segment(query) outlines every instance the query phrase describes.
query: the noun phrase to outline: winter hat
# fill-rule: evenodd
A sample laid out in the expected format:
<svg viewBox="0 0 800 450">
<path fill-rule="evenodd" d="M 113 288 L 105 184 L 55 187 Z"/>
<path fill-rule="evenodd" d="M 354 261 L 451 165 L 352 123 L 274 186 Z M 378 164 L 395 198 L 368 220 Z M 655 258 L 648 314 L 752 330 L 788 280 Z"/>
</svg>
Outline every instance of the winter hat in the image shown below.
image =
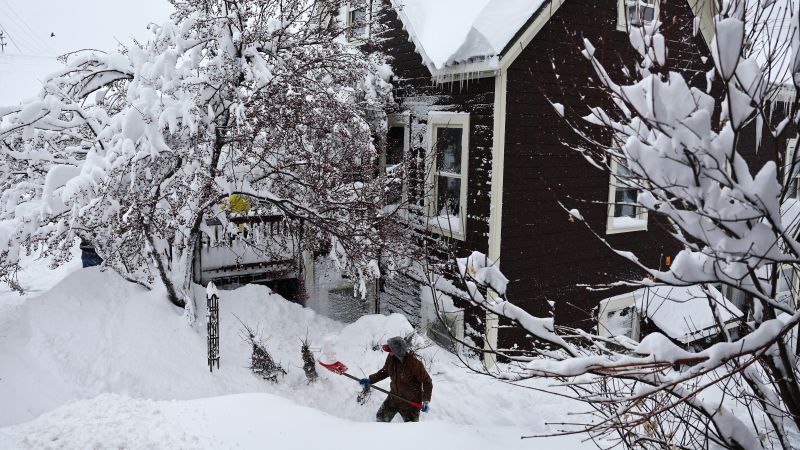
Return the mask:
<svg viewBox="0 0 800 450">
<path fill-rule="evenodd" d="M 408 343 L 402 338 L 398 336 L 390 338 L 387 342 L 387 344 L 394 356 L 395 356 L 402 362 L 405 356 L 408 352 Z"/>
</svg>

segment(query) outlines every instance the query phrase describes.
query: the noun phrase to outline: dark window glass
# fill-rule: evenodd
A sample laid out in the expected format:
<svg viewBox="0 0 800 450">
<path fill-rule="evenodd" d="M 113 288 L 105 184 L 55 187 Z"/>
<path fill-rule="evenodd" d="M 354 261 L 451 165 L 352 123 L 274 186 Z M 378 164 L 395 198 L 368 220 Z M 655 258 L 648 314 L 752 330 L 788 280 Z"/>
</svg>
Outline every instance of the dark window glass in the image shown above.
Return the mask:
<svg viewBox="0 0 800 450">
<path fill-rule="evenodd" d="M 393 166 L 402 163 L 404 147 L 405 127 L 391 127 L 388 133 L 386 157 L 386 166 Z"/>
</svg>

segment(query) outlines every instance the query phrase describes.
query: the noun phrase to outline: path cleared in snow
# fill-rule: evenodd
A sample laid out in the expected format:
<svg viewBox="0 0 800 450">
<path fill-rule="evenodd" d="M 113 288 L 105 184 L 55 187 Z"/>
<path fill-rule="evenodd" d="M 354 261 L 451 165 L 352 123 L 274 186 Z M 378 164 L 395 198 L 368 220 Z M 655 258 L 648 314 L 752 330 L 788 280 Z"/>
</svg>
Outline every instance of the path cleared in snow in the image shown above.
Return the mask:
<svg viewBox="0 0 800 450">
<path fill-rule="evenodd" d="M 395 442 L 385 435 L 388 426 L 400 426 L 404 437 L 397 446 L 434 439 L 437 448 L 500 448 L 491 443 L 503 443 L 503 448 L 538 448 L 544 441 L 518 439 L 523 435 L 553 432 L 544 423 L 566 421 L 568 412 L 581 408 L 561 398 L 518 388 L 467 371 L 453 355 L 435 346 L 421 350 L 421 357 L 428 362 L 434 385 L 431 414 L 424 414 L 422 424 L 377 424 L 372 422 L 383 397 L 375 391 L 364 407 L 355 402 L 360 388 L 354 381 L 319 369 L 320 381 L 309 386 L 302 369 L 299 340 L 307 336 L 316 352 L 325 338 L 334 341 L 340 359 L 358 376 L 374 372 L 382 365 L 386 354 L 372 349 L 389 337 L 413 331 L 405 317 L 372 315 L 346 326 L 289 302 L 264 287 L 250 286 L 220 293 L 221 368 L 210 374 L 206 362 L 205 318 L 190 327 L 182 316 L 182 311 L 165 302 L 163 293 L 128 283 L 115 274 L 94 268 L 50 274 L 64 279 L 39 296 L 11 301 L 8 293 L 0 295 L 0 423 L 0 448 L 194 448 L 265 447 L 276 438 L 283 448 L 321 448 L 324 442 L 334 442 L 333 448 L 372 448 L 380 442 Z M 241 328 L 236 316 L 261 331 L 273 356 L 289 373 L 276 384 L 259 379 L 247 370 L 250 347 L 240 338 Z M 548 448 L 594 448 L 575 437 L 546 440 Z M 44 286 L 45 272 L 37 278 Z"/>
</svg>

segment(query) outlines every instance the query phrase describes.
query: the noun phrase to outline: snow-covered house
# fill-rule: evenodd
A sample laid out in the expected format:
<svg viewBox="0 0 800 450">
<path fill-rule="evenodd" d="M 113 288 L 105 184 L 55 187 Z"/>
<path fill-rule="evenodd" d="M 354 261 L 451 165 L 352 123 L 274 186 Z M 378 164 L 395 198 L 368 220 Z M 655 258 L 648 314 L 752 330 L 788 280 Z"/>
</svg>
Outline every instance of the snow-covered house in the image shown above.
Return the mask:
<svg viewBox="0 0 800 450">
<path fill-rule="evenodd" d="M 634 251 L 648 264 L 665 266 L 676 250 L 655 219 L 627 206 L 615 205 L 636 193 L 614 185 L 612 175 L 593 168 L 572 147 L 579 137 L 559 116 L 552 103 L 584 112 L 587 104 L 602 104 L 604 98 L 596 91 L 592 67 L 581 54 L 583 38 L 591 40 L 613 76 L 625 76 L 623 61 L 634 61 L 625 24 L 660 20 L 669 46 L 668 66 L 684 72 L 690 83 L 704 90 L 707 71 L 712 68 L 708 46 L 711 36 L 710 16 L 705 2 L 694 0 L 659 2 L 651 0 L 383 0 L 386 9 L 376 41 L 391 58 L 398 109 L 390 117 L 389 138 L 401 152 L 414 154 L 428 166 L 415 168 L 427 189 L 409 185 L 403 195 L 425 197 L 415 199 L 427 215 L 427 231 L 445 240 L 461 256 L 480 250 L 498 263 L 510 280 L 508 298 L 534 314 L 547 315 L 553 307 L 557 322 L 587 328 L 594 325 L 593 311 L 610 292 L 588 292 L 582 285 L 642 275 L 638 269 L 609 250 L 581 224 L 573 222 L 558 202 L 599 201 L 580 205 L 584 216 L 612 245 Z M 382 282 L 378 305 L 382 312 L 403 312 L 414 324 L 435 328 L 424 299 L 430 298 L 414 275 L 397 275 Z M 451 311 L 447 318 L 458 331 L 488 327 L 489 345 L 513 346 L 517 336 L 490 318 L 468 312 Z M 354 1 L 344 6 L 342 20 L 355 21 L 366 13 L 363 4 Z M 358 28 L 365 37 L 373 30 Z"/>
</svg>

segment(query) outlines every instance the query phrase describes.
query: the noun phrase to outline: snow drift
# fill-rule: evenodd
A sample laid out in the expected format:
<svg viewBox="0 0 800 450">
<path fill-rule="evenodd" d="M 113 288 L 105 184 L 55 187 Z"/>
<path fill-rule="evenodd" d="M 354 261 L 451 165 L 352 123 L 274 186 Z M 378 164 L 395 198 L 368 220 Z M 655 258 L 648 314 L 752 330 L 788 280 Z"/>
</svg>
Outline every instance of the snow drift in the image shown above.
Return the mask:
<svg viewBox="0 0 800 450">
<path fill-rule="evenodd" d="M 164 300 L 164 292 L 148 291 L 111 273 L 92 268 L 74 271 L 42 295 L 22 301 L 8 301 L 8 295 L 0 295 L 0 398 L 4 399 L 0 419 L 0 448 L 175 447 L 220 448 L 219 442 L 257 448 L 250 439 L 273 439 L 278 432 L 281 448 L 320 448 L 321 437 L 297 431 L 298 421 L 321 427 L 332 441 L 357 434 L 355 448 L 373 446 L 385 425 L 371 423 L 383 397 L 375 391 L 364 407 L 355 402 L 360 387 L 352 381 L 320 369 L 320 381 L 309 386 L 302 369 L 299 341 L 307 336 L 318 358 L 323 341 L 333 342 L 339 359 L 357 376 L 373 373 L 382 365 L 386 354 L 372 349 L 392 336 L 408 334 L 413 329 L 402 315 L 372 315 L 346 326 L 287 301 L 261 285 L 220 292 L 220 369 L 210 373 L 207 366 L 205 323 L 187 324 L 179 310 Z M 520 435 L 551 432 L 543 422 L 564 417 L 569 406 L 562 399 L 515 387 L 468 372 L 453 355 L 433 345 L 420 351 L 434 381 L 432 411 L 414 431 L 414 439 L 438 438 L 446 447 L 462 442 L 460 448 L 491 447 L 490 442 L 517 442 Z M 261 332 L 272 355 L 289 373 L 274 385 L 255 376 L 247 369 L 250 349 L 242 339 L 238 318 Z M 568 438 L 569 448 L 579 448 L 576 438 Z"/>
</svg>

